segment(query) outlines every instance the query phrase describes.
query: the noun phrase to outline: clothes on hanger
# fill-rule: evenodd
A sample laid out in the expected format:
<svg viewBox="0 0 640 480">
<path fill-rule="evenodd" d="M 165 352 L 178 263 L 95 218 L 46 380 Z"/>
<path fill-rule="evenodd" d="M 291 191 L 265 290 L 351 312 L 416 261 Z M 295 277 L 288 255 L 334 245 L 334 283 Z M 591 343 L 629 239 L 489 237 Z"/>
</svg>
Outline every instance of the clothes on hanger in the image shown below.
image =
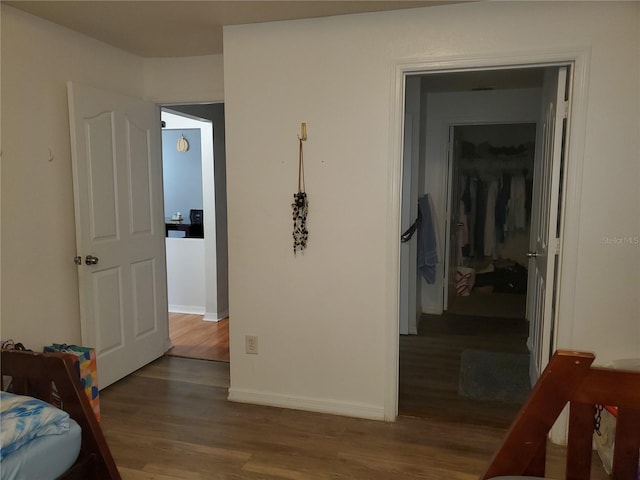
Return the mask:
<svg viewBox="0 0 640 480">
<path fill-rule="evenodd" d="M 495 258 L 499 257 L 499 248 L 511 234 L 525 230 L 530 220 L 531 205 L 530 201 L 531 189 L 527 180 L 522 172 L 487 173 L 480 175 L 475 171 L 470 174 L 463 175 L 461 200 L 457 207 L 459 223 L 466 223 L 468 235 L 459 236 L 459 245 L 464 256 L 471 257 L 489 256 Z M 466 219 L 459 213 L 464 212 Z"/>
<path fill-rule="evenodd" d="M 419 198 L 418 207 L 421 219 L 417 229 L 417 237 L 418 244 L 417 256 L 418 270 L 429 285 L 435 283 L 436 273 L 436 268 L 438 260 L 435 226 L 433 219 L 432 205 L 429 193 Z"/>
</svg>

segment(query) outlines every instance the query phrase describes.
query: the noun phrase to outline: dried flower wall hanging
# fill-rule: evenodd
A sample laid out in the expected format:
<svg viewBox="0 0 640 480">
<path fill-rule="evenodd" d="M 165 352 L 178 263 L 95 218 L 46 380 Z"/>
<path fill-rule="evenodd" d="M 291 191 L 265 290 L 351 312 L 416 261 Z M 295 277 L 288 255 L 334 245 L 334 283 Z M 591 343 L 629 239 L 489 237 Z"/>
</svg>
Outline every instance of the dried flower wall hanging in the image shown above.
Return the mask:
<svg viewBox="0 0 640 480">
<path fill-rule="evenodd" d="M 304 175 L 303 152 L 303 138 L 299 136 L 299 165 L 298 188 L 298 192 L 294 194 L 294 202 L 292 203 L 293 215 L 293 244 L 294 256 L 298 251 L 302 251 L 307 247 L 308 235 L 308 231 L 306 226 L 308 211 L 308 200 L 305 191 Z M 304 140 L 306 140 L 306 135 L 304 135 Z"/>
</svg>

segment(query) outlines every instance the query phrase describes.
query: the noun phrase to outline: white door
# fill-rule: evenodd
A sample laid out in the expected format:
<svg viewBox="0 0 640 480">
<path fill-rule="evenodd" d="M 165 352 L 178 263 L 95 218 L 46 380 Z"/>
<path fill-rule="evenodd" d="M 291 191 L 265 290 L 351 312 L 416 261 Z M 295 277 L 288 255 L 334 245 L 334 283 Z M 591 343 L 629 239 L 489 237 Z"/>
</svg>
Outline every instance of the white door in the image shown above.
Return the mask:
<svg viewBox="0 0 640 480">
<path fill-rule="evenodd" d="M 527 317 L 530 323 L 528 344 L 531 351 L 530 375 L 532 383 L 536 381 L 553 353 L 554 301 L 555 276 L 559 251 L 559 201 L 561 184 L 561 166 L 563 158 L 564 138 L 568 113 L 568 100 L 565 92 L 567 83 L 568 67 L 546 69 L 543 89 L 541 114 L 537 135 L 533 185 L 532 212 L 529 259 L 529 287 L 527 293 Z"/>
<path fill-rule="evenodd" d="M 461 184 L 460 163 L 460 151 L 458 143 L 455 138 L 455 126 L 450 126 L 449 131 L 449 143 L 448 154 L 449 176 L 451 180 L 448 185 L 449 192 L 447 198 L 448 205 L 447 212 L 447 221 L 448 241 L 445 248 L 446 249 L 445 258 L 449 259 L 445 266 L 445 276 L 443 305 L 443 309 L 446 311 L 451 307 L 457 294 L 456 289 L 456 281 L 457 267 L 462 265 L 462 253 L 459 244 L 459 237 L 462 229 L 466 227 L 459 220 L 460 205 L 463 189 Z"/>
<path fill-rule="evenodd" d="M 155 105 L 133 98 L 76 84 L 69 83 L 68 92 L 72 153 L 77 253 L 81 262 L 78 267 L 82 343 L 96 349 L 99 386 L 103 388 L 161 356 L 169 346 L 162 185 L 162 175 L 159 110 Z"/>
<path fill-rule="evenodd" d="M 418 213 L 419 167 L 420 89 L 420 78 L 416 76 L 407 76 L 406 81 L 406 96 L 404 130 L 401 222 L 401 232 L 405 232 L 416 221 Z M 409 241 L 401 243 L 400 259 L 401 265 L 399 315 L 399 331 L 400 335 L 417 334 L 417 321 L 421 311 L 418 287 L 421 283 L 418 278 L 417 263 L 417 233 L 416 231 Z"/>
</svg>

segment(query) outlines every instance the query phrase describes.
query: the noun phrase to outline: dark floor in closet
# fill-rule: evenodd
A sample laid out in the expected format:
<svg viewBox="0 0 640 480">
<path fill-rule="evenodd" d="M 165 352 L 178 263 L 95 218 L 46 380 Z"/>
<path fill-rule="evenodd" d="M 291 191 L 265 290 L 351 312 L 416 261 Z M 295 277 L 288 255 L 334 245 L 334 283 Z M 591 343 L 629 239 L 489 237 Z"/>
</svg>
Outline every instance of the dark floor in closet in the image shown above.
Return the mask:
<svg viewBox="0 0 640 480">
<path fill-rule="evenodd" d="M 522 318 L 501 318 L 472 315 L 423 315 L 419 323 L 418 335 L 400 336 L 399 414 L 444 420 L 452 422 L 508 427 L 522 404 L 475 400 L 458 395 L 462 351 L 470 349 L 512 353 L 527 353 L 528 322 Z"/>
<path fill-rule="evenodd" d="M 511 318 L 520 319 L 525 318 L 526 302 L 526 294 L 518 294 L 497 292 L 489 293 L 484 293 L 474 289 L 469 296 L 457 296 L 453 298 L 449 306 L 446 313 L 458 315 L 474 315 L 486 317 L 507 318 Z"/>
</svg>

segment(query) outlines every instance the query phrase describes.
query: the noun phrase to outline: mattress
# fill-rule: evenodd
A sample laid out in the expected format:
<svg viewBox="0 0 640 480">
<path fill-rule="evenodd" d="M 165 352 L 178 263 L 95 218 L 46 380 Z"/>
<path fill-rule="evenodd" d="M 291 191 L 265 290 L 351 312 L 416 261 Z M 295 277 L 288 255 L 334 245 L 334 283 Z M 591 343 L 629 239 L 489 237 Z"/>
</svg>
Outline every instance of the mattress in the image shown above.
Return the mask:
<svg viewBox="0 0 640 480">
<path fill-rule="evenodd" d="M 70 418 L 70 427 L 68 431 L 59 435 L 47 435 L 36 438 L 2 459 L 0 466 L 0 480 L 52 480 L 58 477 L 74 464 L 80 452 L 81 440 L 81 427 Z"/>
</svg>

